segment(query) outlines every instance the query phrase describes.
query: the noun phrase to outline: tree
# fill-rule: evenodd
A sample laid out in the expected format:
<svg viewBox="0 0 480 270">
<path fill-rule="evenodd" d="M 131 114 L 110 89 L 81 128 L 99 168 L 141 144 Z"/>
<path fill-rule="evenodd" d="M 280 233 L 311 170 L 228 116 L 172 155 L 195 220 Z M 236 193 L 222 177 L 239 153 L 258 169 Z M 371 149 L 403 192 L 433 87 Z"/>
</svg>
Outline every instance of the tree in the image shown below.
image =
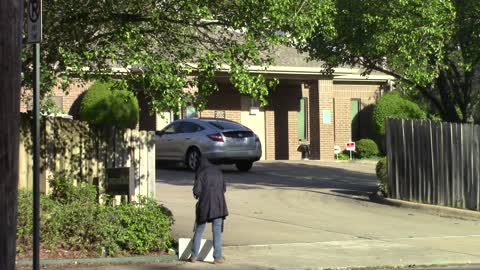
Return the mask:
<svg viewBox="0 0 480 270">
<path fill-rule="evenodd" d="M 0 269 L 9 270 L 15 269 L 16 243 L 17 192 L 18 176 L 18 158 L 20 107 L 21 64 L 22 24 L 23 2 L 11 0 L 0 1 L 0 32 L 2 36 L 0 43 L 0 88 L 0 173 L 0 246 Z"/>
<path fill-rule="evenodd" d="M 331 0 L 335 7 L 331 9 L 332 24 L 319 23 L 314 35 L 297 44 L 299 48 L 310 53 L 312 58 L 325 60 L 328 67 L 343 65 L 352 65 L 364 67 L 366 75 L 373 71 L 379 71 L 394 76 L 404 91 L 413 96 L 420 96 L 431 105 L 432 110 L 445 120 L 457 122 L 470 122 L 474 113 L 478 110 L 480 99 L 480 46 L 480 1 L 476 0 L 391 0 L 387 1 L 369 0 Z"/>
<path fill-rule="evenodd" d="M 43 89 L 48 89 L 59 80 L 66 89 L 72 78 L 93 79 L 103 76 L 121 75 L 116 78 L 130 82 L 135 88 L 142 88 L 151 100 L 151 107 L 157 110 L 177 110 L 183 106 L 193 104 L 202 109 L 207 96 L 218 89 L 214 79 L 218 71 L 228 67 L 229 79 L 240 92 L 257 98 L 265 105 L 269 88 L 276 84 L 260 75 L 247 73 L 248 65 L 268 66 L 272 59 L 268 51 L 275 45 L 288 43 L 294 39 L 305 39 L 329 8 L 328 0 L 305 0 L 301 1 L 279 0 L 258 1 L 254 0 L 158 0 L 154 1 L 140 0 L 136 1 L 114 0 L 102 1 L 44 0 L 44 41 L 42 45 Z M 25 52 L 23 65 L 27 71 L 31 61 L 30 52 Z M 186 86 L 199 90 L 187 92 L 182 90 Z"/>
</svg>

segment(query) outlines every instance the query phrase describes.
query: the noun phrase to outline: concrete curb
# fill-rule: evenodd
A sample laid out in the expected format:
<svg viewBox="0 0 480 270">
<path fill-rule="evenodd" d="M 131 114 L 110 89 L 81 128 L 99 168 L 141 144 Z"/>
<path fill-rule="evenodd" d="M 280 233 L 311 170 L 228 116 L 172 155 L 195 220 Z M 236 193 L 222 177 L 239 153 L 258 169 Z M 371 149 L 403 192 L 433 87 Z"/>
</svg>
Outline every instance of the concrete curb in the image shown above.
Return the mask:
<svg viewBox="0 0 480 270">
<path fill-rule="evenodd" d="M 480 265 L 478 264 L 467 263 L 463 264 L 459 263 L 452 264 L 428 264 L 414 265 L 410 264 L 402 265 L 370 266 L 352 267 L 327 268 L 320 268 L 323 270 L 387 270 L 392 269 L 404 270 L 408 269 L 417 270 L 439 270 L 440 267 L 443 270 L 447 270 L 451 269 L 454 270 L 458 270 L 458 267 L 468 267 L 468 269 L 475 270 L 480 269 Z"/>
<path fill-rule="evenodd" d="M 52 265 L 75 264 L 93 264 L 116 263 L 122 263 L 145 262 L 151 262 L 174 261 L 178 261 L 178 255 L 163 255 L 161 256 L 149 256 L 127 257 L 100 258 L 89 258 L 67 259 L 58 259 L 40 260 L 40 265 Z M 17 265 L 32 265 L 32 261 L 21 260 L 16 262 Z"/>
<path fill-rule="evenodd" d="M 445 217 L 455 218 L 459 219 L 480 221 L 480 212 L 471 210 L 461 209 L 442 206 L 425 204 L 388 198 L 383 198 L 376 196 L 371 196 L 370 199 L 374 202 L 380 203 L 393 206 L 414 209 L 423 211 L 429 214 Z"/>
<path fill-rule="evenodd" d="M 359 159 L 357 160 L 333 160 L 334 162 L 339 163 L 350 163 L 355 164 L 353 163 L 360 164 L 377 164 L 379 160 L 365 160 Z"/>
</svg>

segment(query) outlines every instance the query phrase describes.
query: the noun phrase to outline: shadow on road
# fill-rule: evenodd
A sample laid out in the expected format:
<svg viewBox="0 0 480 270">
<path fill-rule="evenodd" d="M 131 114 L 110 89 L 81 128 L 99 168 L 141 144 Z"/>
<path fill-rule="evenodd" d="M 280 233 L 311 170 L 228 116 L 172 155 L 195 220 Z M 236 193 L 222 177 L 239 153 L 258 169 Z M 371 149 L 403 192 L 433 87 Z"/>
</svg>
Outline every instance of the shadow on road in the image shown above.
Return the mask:
<svg viewBox="0 0 480 270">
<path fill-rule="evenodd" d="M 354 164 L 350 164 L 348 169 L 339 167 L 323 166 L 319 164 L 291 163 L 285 162 L 257 162 L 250 172 L 238 172 L 234 166 L 224 165 L 221 166 L 225 179 L 228 184 L 229 188 L 242 189 L 263 189 L 268 188 L 301 189 L 310 191 L 327 190 L 331 193 L 335 193 L 341 196 L 349 197 L 356 196 L 363 196 L 376 190 L 377 184 L 376 176 L 372 173 L 356 171 Z M 194 173 L 186 169 L 175 167 L 169 167 L 157 170 L 157 182 L 167 183 L 173 185 L 193 185 Z"/>
</svg>

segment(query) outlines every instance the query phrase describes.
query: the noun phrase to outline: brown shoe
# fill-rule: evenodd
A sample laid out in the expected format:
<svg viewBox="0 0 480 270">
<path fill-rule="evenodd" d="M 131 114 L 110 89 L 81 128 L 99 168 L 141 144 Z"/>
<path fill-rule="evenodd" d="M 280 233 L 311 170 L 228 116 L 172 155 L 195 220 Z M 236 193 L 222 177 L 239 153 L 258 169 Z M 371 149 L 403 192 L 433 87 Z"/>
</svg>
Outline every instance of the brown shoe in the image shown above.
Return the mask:
<svg viewBox="0 0 480 270">
<path fill-rule="evenodd" d="M 193 256 L 190 256 L 187 261 L 193 263 L 195 263 L 197 261 L 197 257 Z"/>
<path fill-rule="evenodd" d="M 225 262 L 225 258 L 224 257 L 220 257 L 222 258 L 214 259 L 214 264 L 223 264 Z"/>
</svg>

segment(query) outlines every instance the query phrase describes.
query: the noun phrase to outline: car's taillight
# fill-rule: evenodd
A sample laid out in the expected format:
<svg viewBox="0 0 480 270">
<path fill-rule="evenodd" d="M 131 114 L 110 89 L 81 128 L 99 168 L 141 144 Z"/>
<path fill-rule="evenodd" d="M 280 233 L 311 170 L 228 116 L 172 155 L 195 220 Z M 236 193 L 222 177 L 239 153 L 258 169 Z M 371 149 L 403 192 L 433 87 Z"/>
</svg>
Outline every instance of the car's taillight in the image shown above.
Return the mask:
<svg viewBox="0 0 480 270">
<path fill-rule="evenodd" d="M 213 141 L 220 142 L 224 142 L 223 136 L 219 133 L 214 134 L 208 135 L 206 136 Z"/>
</svg>

